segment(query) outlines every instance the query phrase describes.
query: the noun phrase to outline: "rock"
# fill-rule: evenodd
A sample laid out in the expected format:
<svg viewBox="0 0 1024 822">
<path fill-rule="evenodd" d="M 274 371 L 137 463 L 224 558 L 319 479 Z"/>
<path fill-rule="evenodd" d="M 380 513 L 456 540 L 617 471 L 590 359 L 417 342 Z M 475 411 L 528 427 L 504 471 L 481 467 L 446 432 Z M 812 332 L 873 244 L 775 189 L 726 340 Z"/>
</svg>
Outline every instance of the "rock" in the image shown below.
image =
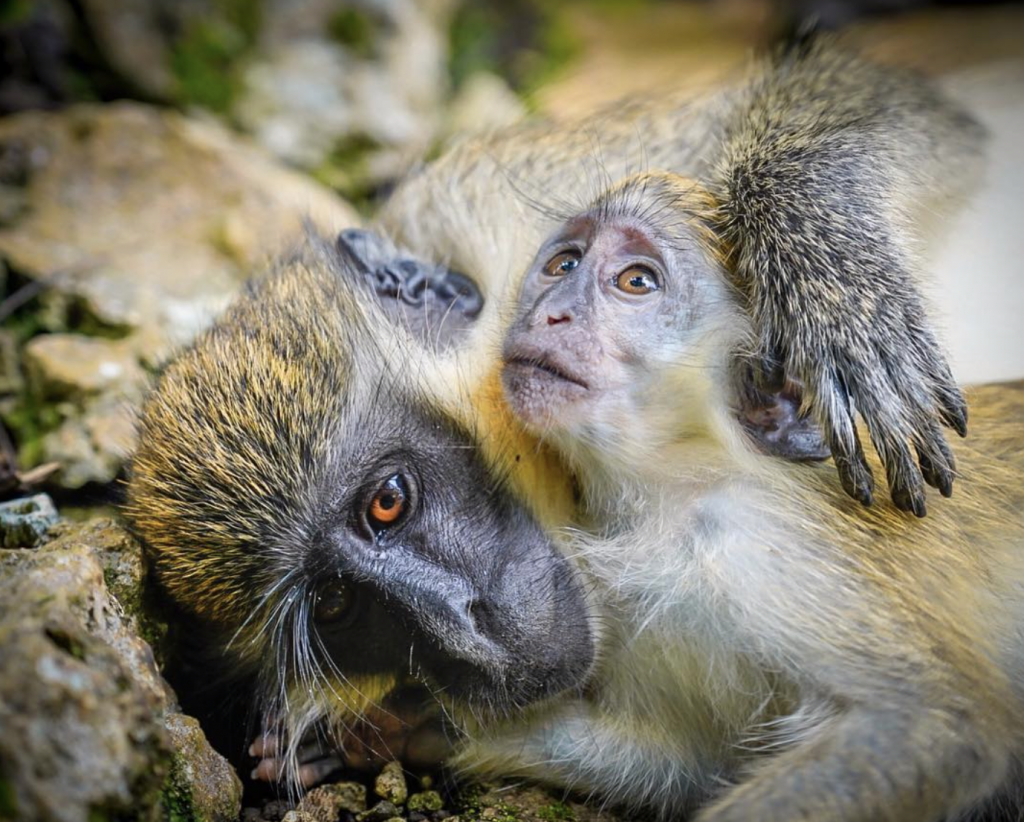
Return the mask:
<svg viewBox="0 0 1024 822">
<path fill-rule="evenodd" d="M 261 811 L 261 816 L 269 822 L 281 822 L 289 811 L 293 810 L 294 803 L 290 803 L 284 800 L 276 799 L 265 802 Z"/>
<path fill-rule="evenodd" d="M 78 334 L 41 334 L 32 339 L 25 347 L 23 356 L 31 384 L 38 396 L 47 399 L 61 399 L 71 396 L 87 395 L 140 386 L 145 376 L 136 352 L 128 341 L 93 338 Z"/>
<path fill-rule="evenodd" d="M 356 816 L 357 822 L 384 822 L 393 817 L 401 815 L 399 809 L 392 803 L 386 800 L 382 800 L 372 807 Z"/>
<path fill-rule="evenodd" d="M 59 521 L 59 517 L 50 497 L 44 493 L 33 496 L 14 500 L 0 504 L 0 548 L 33 547 L 44 539 L 48 530 Z"/>
<path fill-rule="evenodd" d="M 98 818 L 182 818 L 202 820 L 237 819 L 241 787 L 223 759 L 213 752 L 195 721 L 177 713 L 175 697 L 157 669 L 151 647 L 135 632 L 145 617 L 128 612 L 141 601 L 142 561 L 138 545 L 110 520 L 54 525 L 48 541 L 36 549 L 0 550 L 0 720 L 0 771 L 4 779 L 4 798 L 16 819 L 82 822 Z"/>
<path fill-rule="evenodd" d="M 404 805 L 408 797 L 408 789 L 403 769 L 400 762 L 394 761 L 386 764 L 375 779 L 374 790 L 377 796 L 396 805 Z"/>
<path fill-rule="evenodd" d="M 216 124 L 137 104 L 120 103 L 106 106 L 80 105 L 55 113 L 29 112 L 0 120 L 0 147 L 21 146 L 29 207 L 22 220 L 0 230 L 0 251 L 15 269 L 83 298 L 99 322 L 131 328 L 155 326 L 163 331 L 172 346 L 186 341 L 222 307 L 257 265 L 301 236 L 301 221 L 307 214 L 328 232 L 359 222 L 349 207 L 317 184 L 277 164 L 260 150 Z M 242 241 L 232 227 L 241 224 L 249 229 Z"/>
<path fill-rule="evenodd" d="M 407 809 L 411 812 L 430 812 L 440 810 L 444 804 L 440 794 L 436 791 L 430 790 L 412 794 L 408 799 Z"/>
<path fill-rule="evenodd" d="M 343 782 L 318 787 L 311 790 L 302 798 L 296 810 L 303 822 L 336 822 L 343 810 L 358 815 L 366 810 L 366 789 L 364 785 L 352 782 Z"/>
<path fill-rule="evenodd" d="M 155 806 L 171 751 L 161 719 L 162 690 L 137 681 L 126 663 L 96 629 L 111 636 L 125 630 L 117 606 L 106 591 L 99 559 L 87 545 L 63 545 L 26 551 L 0 551 L 0 600 L 5 603 L 0 629 L 0 770 L 9 784 L 19 819 L 87 820 L 92 810 L 112 816 Z"/>
<path fill-rule="evenodd" d="M 56 429 L 44 435 L 40 442 L 43 460 L 57 463 L 62 467 L 57 476 L 60 485 L 66 488 L 78 488 L 90 482 L 106 483 L 114 479 L 134 446 L 135 436 L 135 416 L 130 396 L 104 395 L 78 404 L 62 402 L 54 407 L 61 421 Z M 142 393 L 138 385 L 133 392 L 135 400 Z"/>
<path fill-rule="evenodd" d="M 61 461 L 60 484 L 70 487 L 113 479 L 132 443 L 128 405 L 135 403 L 145 384 L 145 367 L 154 367 L 206 325 L 263 264 L 302 237 L 304 217 L 329 234 L 359 222 L 353 210 L 324 187 L 280 165 L 260 149 L 216 124 L 137 104 L 119 103 L 105 106 L 81 105 L 58 112 L 27 112 L 0 120 L 0 162 L 4 177 L 26 195 L 26 208 L 14 222 L 0 227 L 0 254 L 13 270 L 49 286 L 38 302 L 41 323 L 53 333 L 33 339 L 25 347 L 31 395 L 22 392 L 17 407 L 5 406 L 4 417 L 21 445 L 24 469 L 40 462 Z M 52 402 L 65 403 L 55 415 Z"/>
<path fill-rule="evenodd" d="M 171 761 L 170 774 L 163 790 L 164 809 L 174 818 L 176 812 L 187 819 L 214 822 L 234 822 L 238 818 L 242 794 L 242 784 L 234 770 L 225 759 L 211 748 L 197 720 L 179 713 L 171 713 L 164 720 L 175 753 Z M 319 822 L 330 822 L 325 818 Z M 173 801 L 175 807 L 168 807 Z"/>
<path fill-rule="evenodd" d="M 447 91 L 447 27 L 452 3 L 408 0 L 356 0 L 343 6 L 326 0 L 283 0 L 267 7 L 259 50 L 242 79 L 243 90 L 234 112 L 242 124 L 269 150 L 292 163 L 314 170 L 341 153 L 344 165 L 363 161 L 372 184 L 397 177 L 429 147 L 439 124 L 438 114 Z M 358 158 L 351 156 L 355 145 L 365 149 Z"/>
</svg>

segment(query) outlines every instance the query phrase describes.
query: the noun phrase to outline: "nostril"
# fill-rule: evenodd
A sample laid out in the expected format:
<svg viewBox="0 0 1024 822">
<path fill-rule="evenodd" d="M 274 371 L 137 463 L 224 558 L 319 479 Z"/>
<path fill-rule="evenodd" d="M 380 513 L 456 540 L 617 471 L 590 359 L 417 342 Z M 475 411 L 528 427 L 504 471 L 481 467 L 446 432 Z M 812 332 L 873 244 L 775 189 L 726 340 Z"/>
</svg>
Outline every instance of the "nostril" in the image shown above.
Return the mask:
<svg viewBox="0 0 1024 822">
<path fill-rule="evenodd" d="M 493 639 L 495 630 L 494 616 L 489 605 L 481 599 L 472 599 L 465 605 L 465 614 L 476 633 L 487 639 Z"/>
<path fill-rule="evenodd" d="M 571 317 L 567 314 L 562 314 L 557 317 L 549 316 L 548 315 L 547 322 L 548 325 L 554 325 L 563 323 L 567 323 L 571 322 Z"/>
</svg>

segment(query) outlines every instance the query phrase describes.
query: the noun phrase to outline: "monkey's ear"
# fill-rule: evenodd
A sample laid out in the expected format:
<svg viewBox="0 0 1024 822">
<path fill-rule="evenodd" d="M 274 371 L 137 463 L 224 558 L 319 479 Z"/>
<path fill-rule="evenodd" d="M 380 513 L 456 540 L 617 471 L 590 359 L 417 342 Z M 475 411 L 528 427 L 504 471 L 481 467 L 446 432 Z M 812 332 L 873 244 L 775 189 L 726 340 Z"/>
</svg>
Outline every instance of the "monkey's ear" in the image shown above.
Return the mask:
<svg viewBox="0 0 1024 822">
<path fill-rule="evenodd" d="M 756 387 L 750 367 L 745 365 L 740 367 L 737 413 L 739 421 L 758 449 L 768 455 L 796 462 L 823 461 L 832 456 L 821 428 L 812 418 L 800 414 L 802 390 L 798 381 L 787 379 L 779 390 L 769 391 Z"/>
<path fill-rule="evenodd" d="M 400 253 L 388 240 L 371 232 L 360 229 L 349 229 L 338 234 L 336 245 L 343 258 L 373 291 L 389 316 L 402 323 L 426 342 L 444 348 L 460 340 L 474 323 L 483 307 L 484 301 L 481 291 L 469 277 L 445 267 L 421 261 Z"/>
</svg>

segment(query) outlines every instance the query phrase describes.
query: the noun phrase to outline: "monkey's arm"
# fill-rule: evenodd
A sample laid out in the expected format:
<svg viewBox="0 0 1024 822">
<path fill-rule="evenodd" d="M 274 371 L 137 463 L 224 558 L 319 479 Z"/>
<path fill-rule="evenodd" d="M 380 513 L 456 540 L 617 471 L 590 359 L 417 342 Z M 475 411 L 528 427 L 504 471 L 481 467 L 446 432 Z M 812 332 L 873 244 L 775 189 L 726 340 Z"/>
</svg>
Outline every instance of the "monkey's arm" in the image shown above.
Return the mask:
<svg viewBox="0 0 1024 822">
<path fill-rule="evenodd" d="M 805 383 L 806 403 L 823 426 L 845 491 L 867 505 L 872 501 L 873 480 L 854 426 L 854 410 L 863 415 L 882 461 L 896 506 L 924 516 L 924 481 L 950 496 L 955 466 L 939 422 L 966 434 L 967 409 L 931 328 L 913 278 L 912 218 L 925 198 L 950 197 L 971 173 L 983 135 L 982 128 L 922 80 L 859 61 L 827 41 L 817 40 L 782 54 L 749 86 L 725 122 L 722 147 L 711 185 L 717 202 L 713 220 L 729 270 L 748 303 L 756 333 L 755 367 L 765 388 L 778 387 L 787 372 Z"/>
</svg>

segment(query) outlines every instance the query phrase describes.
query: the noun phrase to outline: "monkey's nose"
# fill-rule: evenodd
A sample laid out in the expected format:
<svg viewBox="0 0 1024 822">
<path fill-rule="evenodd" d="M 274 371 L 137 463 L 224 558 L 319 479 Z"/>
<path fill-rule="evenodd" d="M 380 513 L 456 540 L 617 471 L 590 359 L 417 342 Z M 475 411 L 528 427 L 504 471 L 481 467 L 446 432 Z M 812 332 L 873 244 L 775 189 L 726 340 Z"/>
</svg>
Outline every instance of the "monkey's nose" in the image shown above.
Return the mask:
<svg viewBox="0 0 1024 822">
<path fill-rule="evenodd" d="M 557 316 L 547 316 L 547 326 L 555 325 L 563 323 L 571 323 L 571 318 L 568 313 L 563 313 Z"/>
</svg>

